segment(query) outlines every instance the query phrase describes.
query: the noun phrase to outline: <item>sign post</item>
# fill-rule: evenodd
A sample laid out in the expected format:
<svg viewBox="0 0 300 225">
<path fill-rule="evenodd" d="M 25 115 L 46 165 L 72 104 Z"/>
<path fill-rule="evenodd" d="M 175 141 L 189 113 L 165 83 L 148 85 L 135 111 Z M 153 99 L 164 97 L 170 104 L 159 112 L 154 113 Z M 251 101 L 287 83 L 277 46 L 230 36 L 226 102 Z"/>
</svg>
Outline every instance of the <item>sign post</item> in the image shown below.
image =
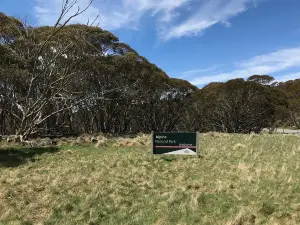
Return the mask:
<svg viewBox="0 0 300 225">
<path fill-rule="evenodd" d="M 197 133 L 169 133 L 167 132 L 163 133 L 157 132 L 153 132 L 152 135 L 152 154 L 155 155 L 161 155 L 159 154 L 168 155 L 194 155 L 199 157 L 198 138 L 199 135 L 197 131 Z"/>
</svg>

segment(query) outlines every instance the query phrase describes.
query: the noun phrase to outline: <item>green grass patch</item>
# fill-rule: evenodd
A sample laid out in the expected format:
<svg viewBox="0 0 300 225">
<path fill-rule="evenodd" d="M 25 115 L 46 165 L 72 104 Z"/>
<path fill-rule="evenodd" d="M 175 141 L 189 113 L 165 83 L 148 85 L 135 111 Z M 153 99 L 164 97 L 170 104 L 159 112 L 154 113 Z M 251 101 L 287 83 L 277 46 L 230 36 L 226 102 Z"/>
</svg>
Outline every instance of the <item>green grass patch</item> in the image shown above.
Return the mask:
<svg viewBox="0 0 300 225">
<path fill-rule="evenodd" d="M 0 224 L 144 224 L 272 224 L 300 224 L 300 183 L 299 179 L 300 155 L 300 137 L 295 135 L 230 135 L 213 133 L 203 135 L 199 138 L 202 158 L 175 156 L 152 156 L 150 146 L 117 146 L 109 143 L 99 147 L 92 145 L 61 146 L 60 148 L 41 148 L 37 149 L 23 148 L 14 149 L 0 148 Z"/>
</svg>

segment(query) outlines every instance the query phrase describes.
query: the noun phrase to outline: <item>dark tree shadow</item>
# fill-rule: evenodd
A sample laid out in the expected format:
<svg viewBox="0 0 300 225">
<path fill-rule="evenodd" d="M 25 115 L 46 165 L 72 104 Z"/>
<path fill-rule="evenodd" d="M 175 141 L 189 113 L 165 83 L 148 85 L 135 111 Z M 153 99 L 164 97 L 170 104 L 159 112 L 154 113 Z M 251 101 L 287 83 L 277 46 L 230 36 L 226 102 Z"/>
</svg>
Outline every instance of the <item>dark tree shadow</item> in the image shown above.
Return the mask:
<svg viewBox="0 0 300 225">
<path fill-rule="evenodd" d="M 35 156 L 40 155 L 47 153 L 55 153 L 59 151 L 59 147 L 45 147 L 43 148 L 22 148 L 18 149 L 12 148 L 8 148 L 0 149 L 0 167 L 17 167 L 28 162 L 32 162 L 36 161 Z"/>
</svg>

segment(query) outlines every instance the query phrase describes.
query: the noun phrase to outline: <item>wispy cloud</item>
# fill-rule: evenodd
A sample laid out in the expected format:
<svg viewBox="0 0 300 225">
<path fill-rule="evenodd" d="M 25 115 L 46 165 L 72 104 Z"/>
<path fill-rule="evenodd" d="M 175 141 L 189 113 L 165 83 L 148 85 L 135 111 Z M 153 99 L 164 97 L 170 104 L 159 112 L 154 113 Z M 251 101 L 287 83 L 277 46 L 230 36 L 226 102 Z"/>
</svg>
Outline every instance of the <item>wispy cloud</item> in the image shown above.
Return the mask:
<svg viewBox="0 0 300 225">
<path fill-rule="evenodd" d="M 160 22 L 168 23 L 177 15 L 176 10 L 182 7 L 192 0 L 112 0 L 94 0 L 93 3 L 86 12 L 75 18 L 70 22 L 75 23 L 86 23 L 88 18 L 92 19 L 100 14 L 100 26 L 106 29 L 131 28 L 135 28 L 143 15 L 149 13 Z M 35 0 L 36 4 L 34 10 L 36 14 L 39 24 L 48 25 L 54 24 L 60 12 L 63 0 Z M 90 0 L 78 0 L 78 2 L 69 14 L 74 13 L 77 9 L 77 7 L 84 8 L 89 4 Z"/>
<path fill-rule="evenodd" d="M 283 49 L 267 54 L 262 55 L 254 57 L 250 59 L 239 63 L 235 65 L 234 71 L 229 72 L 214 74 L 210 76 L 201 76 L 197 78 L 190 80 L 192 84 L 201 86 L 202 85 L 207 84 L 211 82 L 219 82 L 237 78 L 246 78 L 254 74 L 265 74 L 272 75 L 272 73 L 284 72 L 286 70 L 291 69 L 296 67 L 300 67 L 300 47 L 291 48 Z M 299 73 L 293 73 L 282 76 L 279 80 L 281 79 L 285 80 L 290 79 L 294 79 L 295 76 L 299 75 Z"/>
<path fill-rule="evenodd" d="M 249 8 L 254 0 L 166 0 L 95 0 L 86 12 L 75 18 L 70 22 L 75 23 L 86 23 L 88 19 L 92 20 L 100 13 L 100 27 L 111 30 L 122 28 L 126 28 L 137 29 L 143 16 L 148 15 L 156 22 L 160 37 L 165 40 L 187 36 L 196 35 L 208 28 L 218 23 L 224 24 L 227 27 L 231 26 L 229 20 L 233 17 L 243 12 Z M 40 25 L 50 25 L 54 24 L 61 10 L 62 0 L 34 0 L 36 4 L 34 11 Z M 84 8 L 89 2 L 89 0 L 79 0 L 77 4 L 70 13 L 75 12 L 77 6 Z M 187 13 L 186 19 L 183 22 L 178 19 L 183 12 Z"/>
<path fill-rule="evenodd" d="M 182 78 L 191 78 L 196 76 L 200 76 L 198 75 L 201 74 L 215 71 L 220 67 L 224 65 L 215 65 L 205 68 L 200 69 L 190 70 L 183 72 L 182 73 L 180 77 L 180 78 L 184 79 Z"/>
<path fill-rule="evenodd" d="M 300 79 L 300 72 L 295 72 L 297 73 L 291 73 L 285 74 L 281 76 L 276 77 L 276 81 L 281 82 L 285 82 L 289 80 L 291 80 Z"/>
<path fill-rule="evenodd" d="M 247 10 L 249 6 L 249 2 L 250 3 L 254 2 L 251 0 L 226 0 L 228 1 L 220 0 L 216 0 L 212 1 L 203 1 L 196 13 L 180 24 L 172 27 L 168 30 L 166 32 L 164 39 L 167 40 L 172 38 L 176 38 L 184 36 L 190 36 L 197 35 L 206 29 L 218 23 L 221 23 L 228 27 L 231 25 L 229 19 Z"/>
</svg>

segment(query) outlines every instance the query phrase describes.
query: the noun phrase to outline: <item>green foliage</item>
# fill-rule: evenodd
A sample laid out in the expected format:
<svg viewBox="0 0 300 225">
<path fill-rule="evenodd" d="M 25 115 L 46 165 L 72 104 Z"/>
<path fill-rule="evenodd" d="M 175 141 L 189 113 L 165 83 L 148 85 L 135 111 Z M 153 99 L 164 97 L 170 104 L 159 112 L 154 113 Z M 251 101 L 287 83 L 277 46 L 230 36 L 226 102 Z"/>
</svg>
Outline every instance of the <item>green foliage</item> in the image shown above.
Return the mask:
<svg viewBox="0 0 300 225">
<path fill-rule="evenodd" d="M 248 133 L 252 132 L 259 133 L 264 128 L 268 127 L 279 119 L 279 109 L 286 110 L 288 104 L 285 95 L 281 92 L 269 86 L 262 85 L 259 83 L 252 81 L 245 81 L 242 79 L 237 79 L 222 83 L 213 83 L 194 93 L 195 104 L 190 109 L 195 111 L 198 119 L 198 124 L 201 124 L 200 130 L 205 131 L 212 131 L 210 130 L 233 133 Z"/>
<path fill-rule="evenodd" d="M 1 13 L 2 19 L 11 23 L 11 30 L 6 29 L 6 25 L 0 25 L 6 33 L 2 33 L 1 39 L 6 38 L 9 31 L 14 38 L 12 42 L 3 42 L 0 46 L 2 61 L 1 67 L 0 82 L 7 84 L 2 87 L 3 98 L 5 111 L 1 111 L 0 115 L 2 119 L 1 132 L 7 134 L 18 134 L 25 138 L 36 135 L 65 132 L 62 127 L 67 123 L 67 133 L 74 133 L 108 132 L 112 133 L 127 132 L 133 129 L 140 131 L 153 129 L 152 119 L 148 118 L 148 124 L 145 128 L 140 124 L 148 114 L 146 106 L 151 105 L 159 110 L 163 105 L 160 101 L 160 97 L 171 90 L 182 97 L 176 99 L 170 98 L 167 101 L 170 108 L 166 108 L 165 112 L 174 114 L 180 106 L 180 101 L 184 103 L 184 96 L 178 92 L 186 93 L 196 88 L 185 81 L 171 79 L 160 69 L 135 52 L 130 46 L 120 42 L 113 34 L 100 28 L 83 25 L 69 25 L 62 28 L 58 27 L 54 28 L 49 26 L 33 28 L 23 28 L 25 34 L 14 35 L 15 21 Z M 170 130 L 174 128 L 179 119 L 173 120 L 170 115 L 170 126 L 161 124 L 160 128 L 164 130 Z M 88 123 L 91 119 L 94 123 Z"/>
<path fill-rule="evenodd" d="M 274 78 L 268 75 L 253 75 L 249 77 L 248 80 L 249 81 L 257 82 L 258 83 L 264 85 L 270 85 L 272 81 L 273 82 L 275 80 Z"/>
<path fill-rule="evenodd" d="M 0 12 L 0 44 L 12 44 L 15 40 L 15 39 L 20 37 L 24 34 L 25 30 L 25 29 L 21 21 L 13 17 L 7 16 L 4 13 Z"/>
<path fill-rule="evenodd" d="M 25 26 L 18 20 L 0 13 L 0 134 L 19 134 L 23 139 L 44 135 L 57 135 L 91 133 L 132 133 L 158 131 L 220 131 L 234 133 L 260 132 L 264 127 L 275 127 L 285 125 L 300 126 L 299 119 L 299 87 L 297 80 L 278 84 L 269 84 L 275 79 L 267 75 L 253 75 L 246 81 L 242 79 L 237 79 L 222 83 L 210 83 L 200 90 L 187 81 L 168 77 L 166 73 L 146 59 L 125 43 L 121 43 L 115 35 L 98 27 L 77 24 L 53 27 L 48 26 L 34 27 Z"/>
<path fill-rule="evenodd" d="M 300 129 L 300 79 L 296 79 L 296 80 L 284 82 L 285 83 L 278 83 L 280 84 L 276 87 L 279 91 L 284 92 L 285 95 L 288 100 L 288 109 L 285 113 L 290 115 L 286 117 L 285 123 L 286 122 L 288 123 L 288 125 L 293 126 L 299 129 Z"/>
</svg>

